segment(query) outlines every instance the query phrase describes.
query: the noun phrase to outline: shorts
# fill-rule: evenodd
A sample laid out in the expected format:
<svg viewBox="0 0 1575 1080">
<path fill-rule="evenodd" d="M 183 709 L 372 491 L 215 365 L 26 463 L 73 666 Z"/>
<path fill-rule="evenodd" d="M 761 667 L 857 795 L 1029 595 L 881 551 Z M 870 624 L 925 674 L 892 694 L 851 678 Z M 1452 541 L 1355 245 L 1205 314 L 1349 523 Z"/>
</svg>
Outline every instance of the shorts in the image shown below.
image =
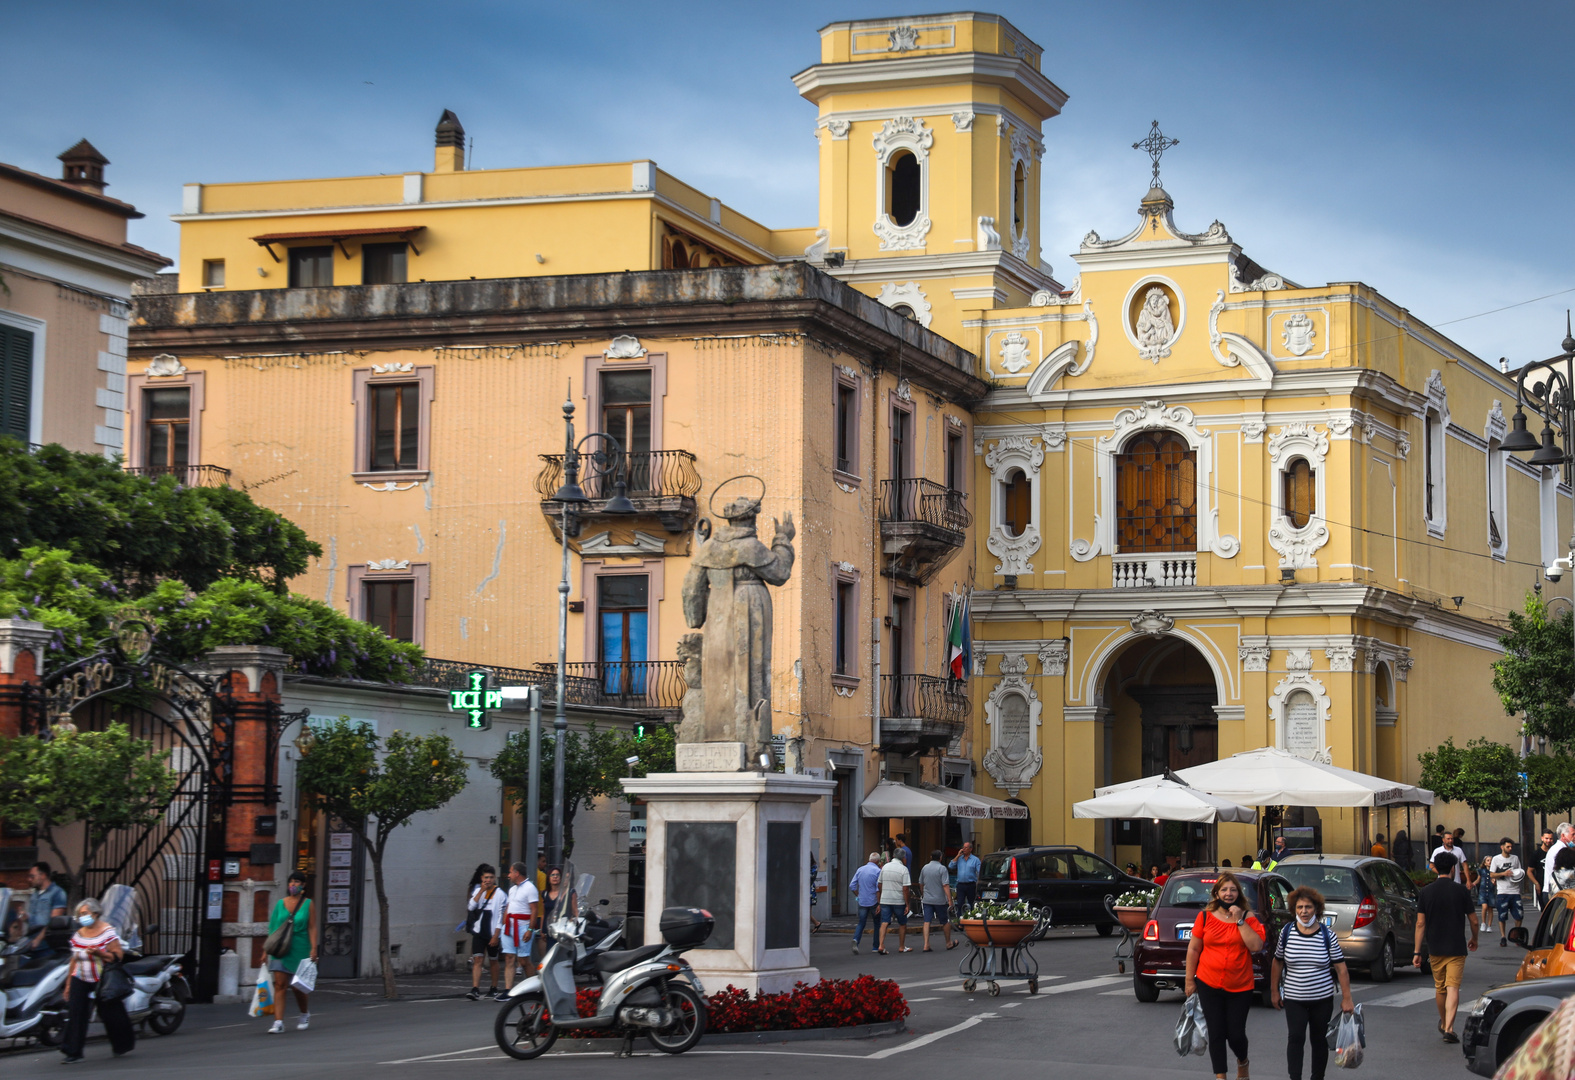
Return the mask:
<svg viewBox="0 0 1575 1080">
<path fill-rule="evenodd" d="M 923 908 L 923 923 L 943 923 L 947 921 L 948 907 L 943 904 L 932 904 L 924 903 Z"/>
<path fill-rule="evenodd" d="M 269 957 L 267 963 L 267 969 L 272 972 L 289 974 L 293 975 L 299 966 L 300 961 L 292 961 L 275 957 Z"/>
<path fill-rule="evenodd" d="M 472 957 L 484 956 L 496 960 L 500 954 L 500 944 L 492 944 L 491 939 L 491 933 L 485 934 L 472 934 Z"/>
<path fill-rule="evenodd" d="M 1458 989 L 1462 986 L 1465 960 L 1465 956 L 1442 956 L 1434 955 L 1429 958 L 1436 993 L 1441 994 L 1449 987 Z"/>
<path fill-rule="evenodd" d="M 1506 922 L 1512 919 L 1519 923 L 1524 918 L 1522 899 L 1518 893 L 1499 893 L 1496 898 L 1496 908 L 1500 922 Z"/>
<path fill-rule="evenodd" d="M 900 904 L 880 904 L 880 920 L 883 925 L 888 924 L 895 920 L 900 927 L 906 927 L 908 919 L 908 913 L 906 905 Z"/>
<path fill-rule="evenodd" d="M 500 948 L 503 955 L 516 955 L 528 958 L 531 954 L 531 943 L 532 933 L 528 932 L 521 935 L 517 948 L 511 935 L 505 933 L 500 936 Z"/>
</svg>

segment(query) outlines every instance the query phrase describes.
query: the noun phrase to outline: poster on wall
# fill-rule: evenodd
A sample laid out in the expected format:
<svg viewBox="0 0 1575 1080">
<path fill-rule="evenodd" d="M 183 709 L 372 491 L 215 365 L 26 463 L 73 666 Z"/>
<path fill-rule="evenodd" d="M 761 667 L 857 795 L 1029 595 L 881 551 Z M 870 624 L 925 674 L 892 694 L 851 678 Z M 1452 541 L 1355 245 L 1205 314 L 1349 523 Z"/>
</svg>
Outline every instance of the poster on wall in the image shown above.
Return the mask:
<svg viewBox="0 0 1575 1080">
<path fill-rule="evenodd" d="M 330 869 L 328 883 L 330 887 L 341 886 L 349 886 L 351 883 L 351 871 L 348 869 Z"/>
<path fill-rule="evenodd" d="M 348 924 L 350 921 L 350 909 L 347 907 L 335 907 L 331 906 L 327 908 L 327 922 L 331 924 Z"/>
<path fill-rule="evenodd" d="M 349 850 L 352 846 L 352 834 L 345 832 L 336 832 L 329 835 L 330 848 L 334 850 Z"/>
<path fill-rule="evenodd" d="M 348 851 L 330 851 L 329 867 L 348 867 L 352 865 L 352 852 Z"/>
<path fill-rule="evenodd" d="M 330 888 L 327 893 L 327 904 L 332 906 L 336 905 L 347 908 L 350 903 L 350 889 L 346 888 Z"/>
</svg>

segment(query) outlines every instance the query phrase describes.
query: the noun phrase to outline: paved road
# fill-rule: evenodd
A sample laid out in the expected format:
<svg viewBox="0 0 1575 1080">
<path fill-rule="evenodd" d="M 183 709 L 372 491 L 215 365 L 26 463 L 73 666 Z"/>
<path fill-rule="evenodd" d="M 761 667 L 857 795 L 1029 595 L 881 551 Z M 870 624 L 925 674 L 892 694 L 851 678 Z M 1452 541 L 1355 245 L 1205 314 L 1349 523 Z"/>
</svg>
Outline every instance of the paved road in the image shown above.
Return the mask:
<svg viewBox="0 0 1575 1080">
<path fill-rule="evenodd" d="M 1030 997 L 1022 983 L 1003 984 L 1002 996 L 963 992 L 955 970 L 964 950 L 887 956 L 851 955 L 846 934 L 824 933 L 813 937 L 813 956 L 825 976 L 846 978 L 866 972 L 898 980 L 912 1005 L 908 1034 L 872 1040 L 783 1043 L 744 1047 L 706 1044 L 675 1060 L 637 1043 L 635 1060 L 615 1063 L 606 1055 L 556 1054 L 529 1063 L 506 1059 L 492 1043 L 492 1022 L 499 1005 L 460 998 L 468 983 L 455 976 L 429 976 L 404 983 L 405 999 L 387 1003 L 370 983 L 329 985 L 315 997 L 312 1029 L 269 1036 L 264 1021 L 248 1020 L 241 1005 L 193 1006 L 182 1029 L 171 1037 L 145 1036 L 131 1056 L 116 1060 L 101 1039 L 89 1043 L 87 1067 L 96 1074 L 177 1078 L 250 1077 L 335 1078 L 376 1073 L 396 1077 L 438 1074 L 511 1077 L 549 1068 L 556 1074 L 595 1077 L 626 1070 L 654 1078 L 735 1080 L 745 1068 L 752 1079 L 865 1080 L 892 1067 L 938 1077 L 966 1077 L 981 1064 L 1026 1070 L 1109 1080 L 1210 1076 L 1206 1058 L 1178 1058 L 1168 1042 L 1181 1002 L 1179 994 L 1163 994 L 1156 1005 L 1135 1002 L 1128 976 L 1116 976 L 1111 956 L 1115 941 L 1072 929 L 1034 947 L 1041 974 L 1040 993 Z M 1369 1045 L 1363 1071 L 1395 1080 L 1467 1080 L 1460 1047 L 1443 1043 L 1437 1034 L 1429 980 L 1403 969 L 1389 985 L 1358 980 L 1353 988 L 1368 1017 Z M 1284 1022 L 1280 1013 L 1256 1007 L 1248 1024 L 1255 1075 L 1266 1080 L 1284 1075 Z M 1489 985 L 1511 979 L 1521 952 L 1491 943 L 1467 962 L 1465 1002 Z M 35 1048 L 0 1052 L 0 1072 L 9 1080 L 59 1074 L 59 1054 Z"/>
</svg>

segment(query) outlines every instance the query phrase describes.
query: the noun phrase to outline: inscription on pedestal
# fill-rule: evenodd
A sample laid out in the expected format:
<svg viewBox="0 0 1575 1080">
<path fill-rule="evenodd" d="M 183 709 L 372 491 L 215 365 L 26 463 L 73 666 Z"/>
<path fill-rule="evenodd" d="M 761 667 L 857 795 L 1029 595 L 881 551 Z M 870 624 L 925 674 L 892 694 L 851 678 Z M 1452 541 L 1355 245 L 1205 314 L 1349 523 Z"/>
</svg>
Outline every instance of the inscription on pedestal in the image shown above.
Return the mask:
<svg viewBox="0 0 1575 1080">
<path fill-rule="evenodd" d="M 745 764 L 745 746 L 743 742 L 707 742 L 703 743 L 680 743 L 676 746 L 675 765 L 677 772 L 734 772 L 743 771 Z"/>
</svg>

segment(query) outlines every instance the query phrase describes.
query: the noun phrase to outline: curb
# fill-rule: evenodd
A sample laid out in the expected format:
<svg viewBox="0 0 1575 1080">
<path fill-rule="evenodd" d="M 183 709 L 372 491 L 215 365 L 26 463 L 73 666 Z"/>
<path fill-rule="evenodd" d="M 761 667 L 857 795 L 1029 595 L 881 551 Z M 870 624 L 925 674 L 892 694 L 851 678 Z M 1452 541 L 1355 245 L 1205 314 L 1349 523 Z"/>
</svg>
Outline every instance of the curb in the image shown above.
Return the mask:
<svg viewBox="0 0 1575 1080">
<path fill-rule="evenodd" d="M 903 1033 L 908 1029 L 905 1020 L 894 1021 L 841 1028 L 796 1029 L 791 1030 L 705 1034 L 698 1045 L 737 1046 L 824 1040 L 847 1040 L 872 1038 Z M 559 1038 L 547 1056 L 559 1053 L 614 1053 L 622 1041 L 616 1038 L 580 1039 Z M 654 1052 L 647 1042 L 645 1052 Z"/>
</svg>

